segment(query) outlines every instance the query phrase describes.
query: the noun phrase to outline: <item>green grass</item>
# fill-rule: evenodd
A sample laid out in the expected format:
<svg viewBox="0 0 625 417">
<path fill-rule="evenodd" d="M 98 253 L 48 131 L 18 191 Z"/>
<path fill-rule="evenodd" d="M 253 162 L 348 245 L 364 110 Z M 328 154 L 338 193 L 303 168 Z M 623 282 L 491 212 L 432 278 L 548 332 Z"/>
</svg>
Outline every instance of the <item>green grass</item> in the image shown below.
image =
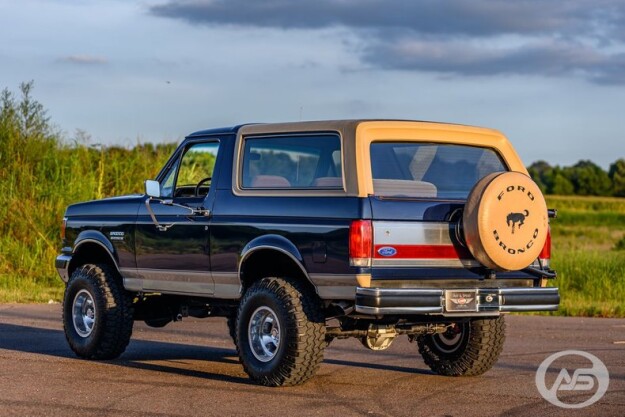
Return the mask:
<svg viewBox="0 0 625 417">
<path fill-rule="evenodd" d="M 558 278 L 551 283 L 561 289 L 561 307 L 557 315 L 608 317 L 625 317 L 625 199 L 595 197 L 547 196 L 548 206 L 558 209 L 558 218 L 551 221 L 552 239 L 552 267 L 558 271 Z"/>
<path fill-rule="evenodd" d="M 27 146 L 3 143 L 0 135 L 0 195 L 6 198 L 6 204 L 0 205 L 0 302 L 44 302 L 61 299 L 62 284 L 53 266 L 61 246 L 60 235 L 60 226 L 66 206 L 75 202 L 142 191 L 144 179 L 153 178 L 175 148 L 175 144 L 157 146 L 147 145 L 138 145 L 131 149 L 109 148 L 101 150 L 82 145 L 64 145 L 50 139 L 45 149 L 31 149 Z"/>
<path fill-rule="evenodd" d="M 22 95 L 19 100 L 6 90 L 0 92 L 0 195 L 2 199 L 0 206 L 0 302 L 44 302 L 61 299 L 63 286 L 54 268 L 54 260 L 61 246 L 60 226 L 66 206 L 71 203 L 109 196 L 142 191 L 144 179 L 153 178 L 175 148 L 175 144 L 162 145 L 138 144 L 131 149 L 91 146 L 85 135 L 79 134 L 79 139 L 69 144 L 51 127 L 40 104 L 29 96 L 31 85 L 22 85 Z"/>
</svg>

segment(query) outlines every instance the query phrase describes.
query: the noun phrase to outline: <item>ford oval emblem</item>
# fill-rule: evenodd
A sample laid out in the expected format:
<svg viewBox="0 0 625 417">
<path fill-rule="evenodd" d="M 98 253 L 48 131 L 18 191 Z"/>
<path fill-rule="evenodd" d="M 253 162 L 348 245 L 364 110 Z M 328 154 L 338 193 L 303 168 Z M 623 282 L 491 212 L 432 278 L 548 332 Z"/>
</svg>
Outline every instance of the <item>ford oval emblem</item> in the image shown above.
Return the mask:
<svg viewBox="0 0 625 417">
<path fill-rule="evenodd" d="M 386 257 L 390 257 L 395 255 L 397 254 L 397 250 L 395 248 L 387 246 L 380 248 L 377 252 L 382 256 Z"/>
</svg>

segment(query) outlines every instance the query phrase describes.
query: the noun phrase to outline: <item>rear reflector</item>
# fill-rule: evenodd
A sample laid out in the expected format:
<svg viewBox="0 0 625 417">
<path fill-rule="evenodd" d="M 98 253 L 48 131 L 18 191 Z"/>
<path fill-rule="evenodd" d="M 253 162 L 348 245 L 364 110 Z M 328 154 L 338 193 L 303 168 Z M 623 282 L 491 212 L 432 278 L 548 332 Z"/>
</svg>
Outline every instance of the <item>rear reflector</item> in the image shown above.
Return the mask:
<svg viewBox="0 0 625 417">
<path fill-rule="evenodd" d="M 349 239 L 349 248 L 350 266 L 367 267 L 371 266 L 372 249 L 373 237 L 372 224 L 370 220 L 355 220 L 350 224 Z"/>
<path fill-rule="evenodd" d="M 62 240 L 65 240 L 66 232 L 67 219 L 68 218 L 64 217 L 61 224 L 60 231 L 60 236 Z"/>
<path fill-rule="evenodd" d="M 547 237 L 544 245 L 542 250 L 539 255 L 540 260 L 541 259 L 550 259 L 551 257 L 551 234 L 550 229 L 547 234 Z"/>
</svg>

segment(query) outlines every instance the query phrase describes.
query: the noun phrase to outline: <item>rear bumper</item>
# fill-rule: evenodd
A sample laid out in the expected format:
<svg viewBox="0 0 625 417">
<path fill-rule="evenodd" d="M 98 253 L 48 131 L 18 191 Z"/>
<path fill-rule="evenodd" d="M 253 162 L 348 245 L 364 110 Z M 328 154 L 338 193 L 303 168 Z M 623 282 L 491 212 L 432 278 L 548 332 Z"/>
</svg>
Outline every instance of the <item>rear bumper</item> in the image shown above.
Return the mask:
<svg viewBox="0 0 625 417">
<path fill-rule="evenodd" d="M 448 316 L 462 316 L 495 315 L 505 312 L 553 311 L 558 309 L 560 298 L 558 288 L 540 288 L 536 287 L 518 288 L 476 288 L 447 290 L 443 289 L 410 289 L 398 288 L 394 289 L 357 287 L 355 309 L 357 313 L 375 315 L 387 315 L 434 314 Z M 457 301 L 458 292 L 466 292 L 465 302 L 469 300 L 468 309 L 464 311 L 458 308 Z"/>
</svg>

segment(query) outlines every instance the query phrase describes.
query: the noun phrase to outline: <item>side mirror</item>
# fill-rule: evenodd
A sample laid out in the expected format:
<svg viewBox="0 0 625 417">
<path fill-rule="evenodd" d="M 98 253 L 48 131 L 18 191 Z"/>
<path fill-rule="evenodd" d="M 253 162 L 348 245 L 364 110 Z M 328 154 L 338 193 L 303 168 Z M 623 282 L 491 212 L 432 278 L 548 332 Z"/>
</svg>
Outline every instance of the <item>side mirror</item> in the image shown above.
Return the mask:
<svg viewBox="0 0 625 417">
<path fill-rule="evenodd" d="M 190 207 L 186 205 L 176 203 L 171 199 L 165 200 L 161 199 L 161 187 L 159 182 L 154 180 L 145 180 L 145 192 L 150 198 L 145 199 L 145 206 L 154 224 L 159 231 L 166 231 L 175 225 L 177 223 L 165 224 L 160 224 L 157 219 L 155 214 L 151 207 L 151 202 L 156 201 L 161 205 L 179 207 L 184 209 L 190 211 L 190 215 L 195 215 L 210 216 L 210 211 L 201 207 L 199 208 Z"/>
<path fill-rule="evenodd" d="M 146 180 L 145 183 L 145 191 L 146 193 L 149 197 L 160 198 L 160 191 L 161 187 L 159 182 L 154 180 Z"/>
</svg>

